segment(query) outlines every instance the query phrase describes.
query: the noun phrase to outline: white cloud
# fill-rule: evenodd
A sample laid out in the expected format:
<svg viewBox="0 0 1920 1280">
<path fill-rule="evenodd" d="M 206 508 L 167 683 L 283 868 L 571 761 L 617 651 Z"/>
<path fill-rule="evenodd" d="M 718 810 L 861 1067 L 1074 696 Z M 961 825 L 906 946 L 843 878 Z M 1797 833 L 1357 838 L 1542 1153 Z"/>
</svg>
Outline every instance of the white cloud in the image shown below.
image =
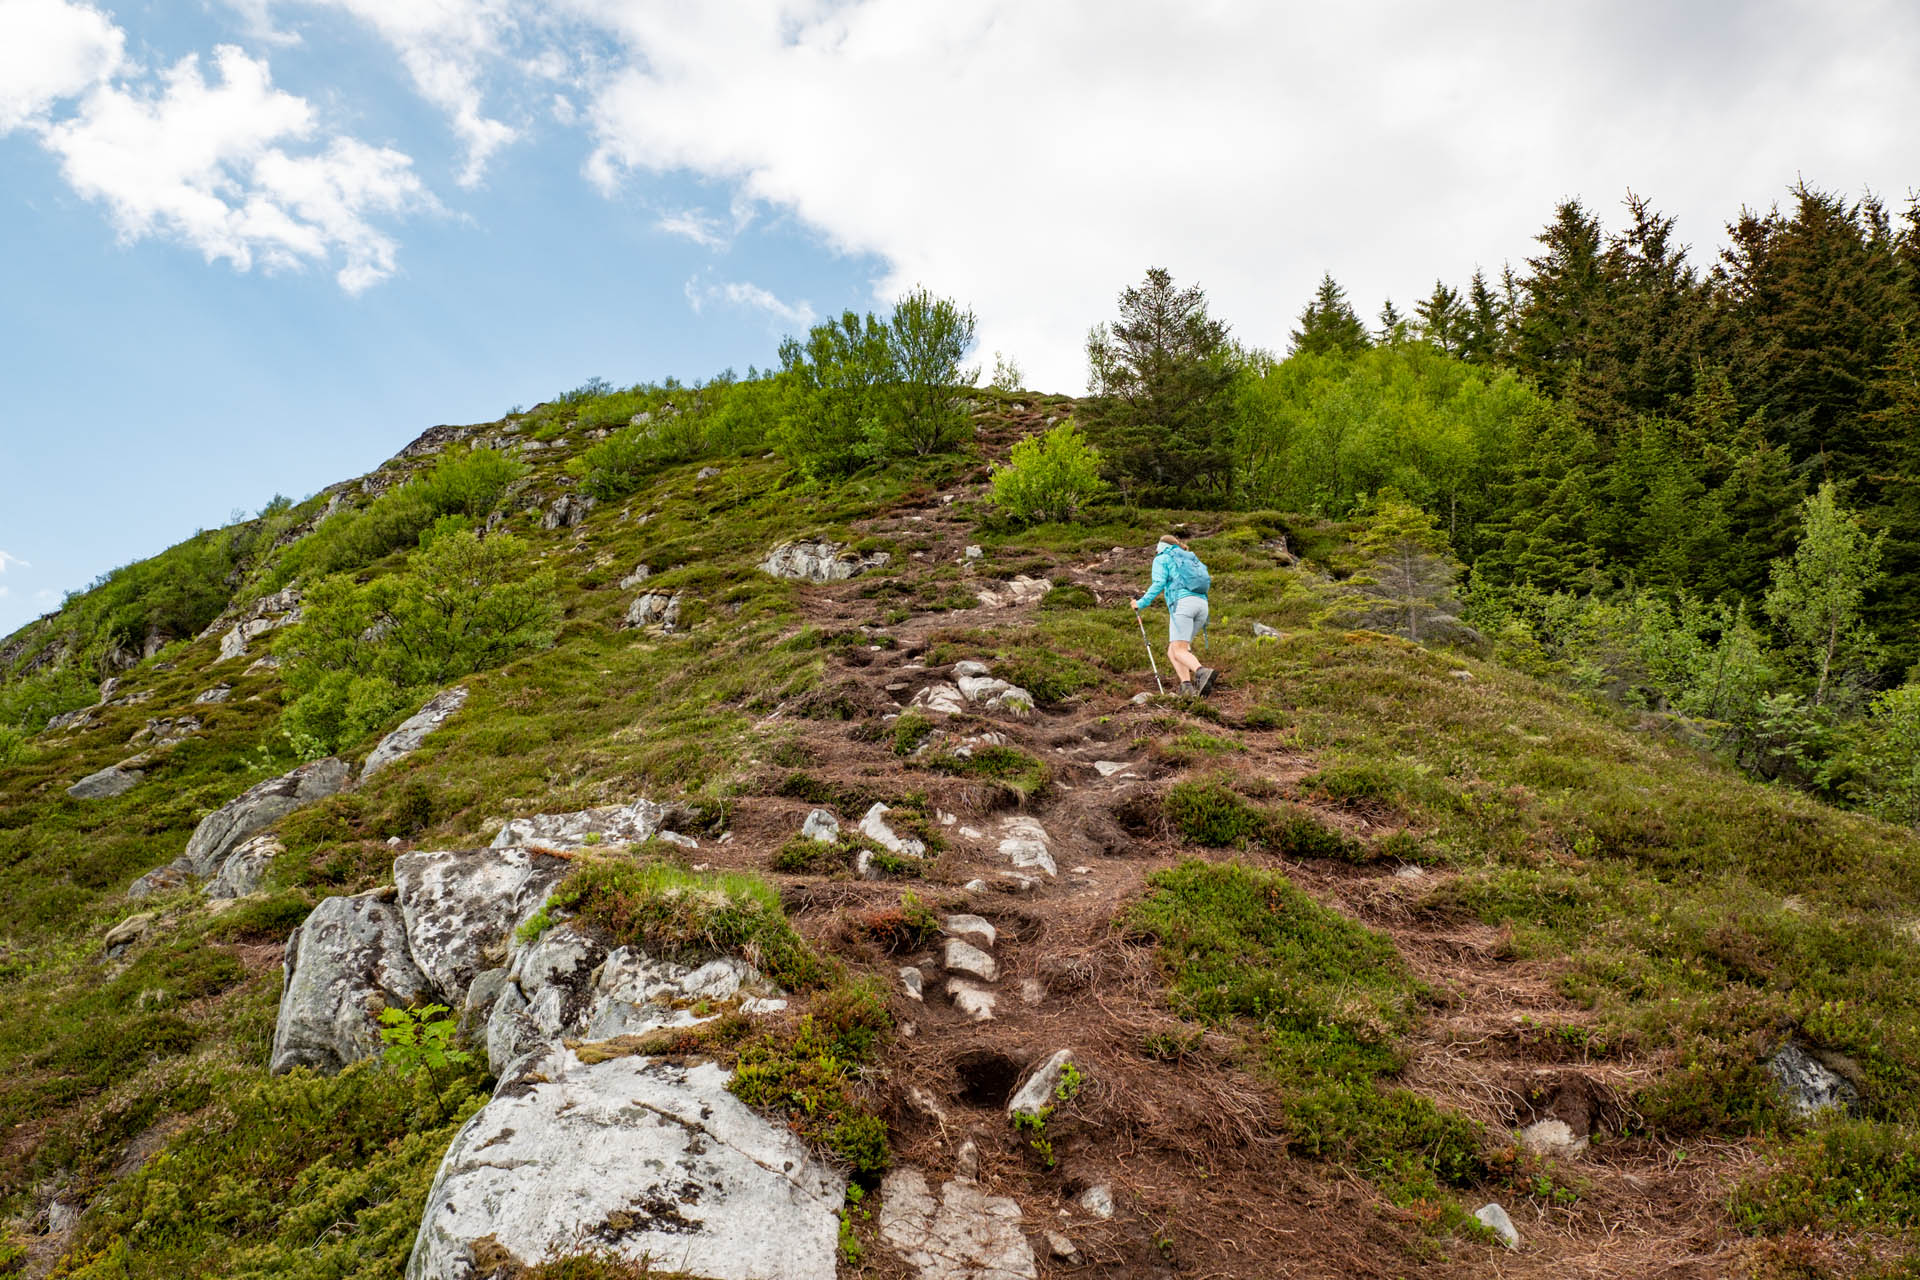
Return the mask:
<svg viewBox="0 0 1920 1280">
<path fill-rule="evenodd" d="M 334 136 L 319 151 L 293 155 L 281 144 L 312 140 L 319 131 L 309 102 L 273 87 L 267 65 L 232 45 L 215 50 L 216 83 L 208 83 L 192 55 L 163 72 L 158 91 L 139 85 L 109 84 L 90 91 L 71 118 L 37 127 L 45 146 L 60 157 L 65 177 L 80 195 L 106 203 L 124 239 L 169 235 L 199 250 L 210 261 L 224 259 L 242 271 L 257 262 L 271 271 L 342 260 L 335 277 L 348 292 L 359 292 L 395 271 L 396 242 L 368 220 L 370 215 L 402 213 L 434 206 L 404 153 Z"/>
<path fill-rule="evenodd" d="M 730 243 L 731 237 L 726 227 L 717 219 L 701 210 L 681 210 L 664 214 L 654 221 L 656 229 L 686 238 L 703 247 L 722 250 Z"/>
<path fill-rule="evenodd" d="M 4 574 L 10 566 L 17 566 L 21 568 L 30 568 L 30 563 L 0 548 L 0 574 Z"/>
<path fill-rule="evenodd" d="M 796 329 L 806 329 L 816 321 L 816 313 L 808 301 L 786 302 L 767 289 L 749 282 L 702 282 L 696 277 L 687 281 L 683 291 L 696 315 L 701 313 L 707 304 L 716 301 L 760 311 Z"/>
<path fill-rule="evenodd" d="M 479 185 L 492 154 L 521 136 L 519 130 L 485 113 L 480 82 L 486 63 L 501 56 L 504 41 L 516 25 L 509 0 L 307 0 L 346 12 L 370 27 L 396 51 L 421 96 L 446 113 L 466 152 L 459 182 L 468 187 Z M 263 6 L 273 0 L 254 0 Z"/>
<path fill-rule="evenodd" d="M 658 0 L 569 0 L 575 13 L 623 40 L 630 64 L 600 82 L 588 108 L 598 142 L 588 176 L 611 190 L 632 173 L 688 172 L 733 183 L 745 197 L 789 210 L 839 250 L 879 256 L 883 298 L 919 281 L 978 310 L 983 347 L 1014 351 L 1041 386 L 1079 385 L 1085 327 L 1112 314 L 1117 291 L 1155 263 L 1207 287 L 1215 309 L 1246 340 L 1278 348 L 1322 271 L 1331 270 L 1368 314 L 1391 292 L 1405 311 L 1439 273 L 1452 281 L 1525 255 L 1560 197 L 1577 194 L 1611 217 L 1629 184 L 1681 219 L 1682 236 L 1708 248 L 1742 202 L 1766 202 L 1797 177 L 1856 192 L 1868 183 L 1897 196 L 1914 177 L 1903 133 L 1920 108 L 1920 11 L 1890 0 L 1559 6 L 1368 4 L 1332 6 L 1150 0 L 960 0 L 932 11 L 916 0 L 749 0 L 722 6 Z"/>
<path fill-rule="evenodd" d="M 108 17 L 90 5 L 59 0 L 0 0 L 0 135 L 42 115 L 58 100 L 75 96 L 110 77 L 123 62 L 124 34 Z"/>
</svg>

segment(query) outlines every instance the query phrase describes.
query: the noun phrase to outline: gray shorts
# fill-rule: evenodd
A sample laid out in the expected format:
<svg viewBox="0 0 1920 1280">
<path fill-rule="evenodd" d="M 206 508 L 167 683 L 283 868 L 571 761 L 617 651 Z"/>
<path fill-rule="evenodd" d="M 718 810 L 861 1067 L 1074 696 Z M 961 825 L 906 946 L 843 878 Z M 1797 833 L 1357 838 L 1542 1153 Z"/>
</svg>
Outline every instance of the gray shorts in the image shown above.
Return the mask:
<svg viewBox="0 0 1920 1280">
<path fill-rule="evenodd" d="M 1196 595 L 1183 598 L 1170 612 L 1170 641 L 1175 642 L 1192 642 L 1206 624 L 1209 616 L 1208 598 Z"/>
</svg>

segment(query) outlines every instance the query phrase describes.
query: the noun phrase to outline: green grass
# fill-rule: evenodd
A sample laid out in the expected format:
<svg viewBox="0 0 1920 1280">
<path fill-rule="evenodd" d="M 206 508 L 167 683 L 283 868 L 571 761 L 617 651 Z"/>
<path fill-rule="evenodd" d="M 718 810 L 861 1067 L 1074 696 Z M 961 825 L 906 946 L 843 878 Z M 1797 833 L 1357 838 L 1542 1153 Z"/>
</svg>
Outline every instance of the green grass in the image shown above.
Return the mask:
<svg viewBox="0 0 1920 1280">
<path fill-rule="evenodd" d="M 406 1077 L 369 1060 L 330 1077 L 300 1070 L 278 1078 L 259 1075 L 227 1081 L 197 1120 L 89 1212 L 68 1264 L 54 1274 L 74 1280 L 136 1280 L 183 1276 L 235 1277 L 239 1280 L 386 1280 L 404 1270 L 439 1160 L 461 1123 L 488 1099 L 479 1070 L 450 1068 L 437 1081 L 423 1074 Z"/>
<path fill-rule="evenodd" d="M 818 986 L 832 978 L 834 968 L 813 952 L 788 923 L 776 892 L 761 879 L 740 873 L 693 873 L 667 862 L 581 854 L 538 916 L 522 930 L 535 937 L 556 912 L 568 912 L 578 927 L 602 932 L 616 945 L 630 945 L 656 957 L 698 963 L 723 955 L 743 958 L 781 986 L 798 989 Z"/>
<path fill-rule="evenodd" d="M 1481 1133 L 1469 1120 L 1386 1082 L 1401 1065 L 1399 1042 L 1414 1025 L 1422 992 L 1388 939 L 1314 902 L 1276 871 L 1190 860 L 1150 877 L 1150 894 L 1128 915 L 1129 928 L 1156 941 L 1176 1014 L 1199 1024 L 1244 1029 L 1283 1100 L 1291 1144 L 1299 1153 L 1353 1164 L 1400 1198 L 1431 1198 L 1442 1184 L 1463 1185 L 1485 1175 Z"/>
<path fill-rule="evenodd" d="M 887 1125 L 861 1098 L 855 1087 L 863 1070 L 873 1064 L 893 1033 L 884 987 L 875 979 L 854 979 L 823 991 L 813 1002 L 813 1010 L 793 1028 L 763 1032 L 740 1049 L 729 1089 L 748 1104 L 780 1113 L 797 1132 L 844 1165 L 863 1184 L 871 1186 L 891 1163 Z"/>
<path fill-rule="evenodd" d="M 1043 761 L 1016 748 L 1001 746 L 986 746 L 974 749 L 969 755 L 943 754 L 933 756 L 925 762 L 927 768 L 944 773 L 994 782 L 1004 786 L 1021 798 L 1031 797 L 1043 791 L 1052 780 L 1052 769 Z"/>
</svg>

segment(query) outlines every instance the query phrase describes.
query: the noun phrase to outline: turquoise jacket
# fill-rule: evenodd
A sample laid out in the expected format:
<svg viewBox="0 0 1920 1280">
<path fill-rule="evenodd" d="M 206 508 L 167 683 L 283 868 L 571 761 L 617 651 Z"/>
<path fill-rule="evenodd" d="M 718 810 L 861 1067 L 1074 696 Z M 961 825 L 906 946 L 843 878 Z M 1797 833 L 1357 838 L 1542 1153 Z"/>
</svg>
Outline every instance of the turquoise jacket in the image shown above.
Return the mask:
<svg viewBox="0 0 1920 1280">
<path fill-rule="evenodd" d="M 1152 564 L 1152 580 L 1150 588 L 1135 604 L 1135 609 L 1144 608 L 1163 595 L 1169 612 L 1175 609 L 1181 600 L 1200 593 L 1188 591 L 1171 581 L 1171 572 L 1168 555 L 1175 547 L 1169 543 L 1161 543 Z"/>
</svg>

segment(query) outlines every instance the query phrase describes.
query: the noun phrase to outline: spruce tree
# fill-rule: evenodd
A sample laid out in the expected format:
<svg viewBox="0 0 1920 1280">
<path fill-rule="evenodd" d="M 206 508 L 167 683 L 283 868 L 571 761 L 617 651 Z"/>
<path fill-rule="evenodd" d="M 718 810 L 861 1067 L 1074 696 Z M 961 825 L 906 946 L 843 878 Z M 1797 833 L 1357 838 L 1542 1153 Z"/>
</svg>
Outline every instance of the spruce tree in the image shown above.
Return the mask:
<svg viewBox="0 0 1920 1280">
<path fill-rule="evenodd" d="M 1389 297 L 1385 302 L 1379 315 L 1379 326 L 1375 338 L 1376 345 L 1389 346 L 1406 341 L 1410 334 L 1411 327 L 1408 320 L 1398 310 Z"/>
<path fill-rule="evenodd" d="M 1460 353 L 1465 327 L 1465 316 L 1458 292 L 1436 279 L 1433 293 L 1424 301 L 1416 305 L 1416 328 L 1420 337 L 1447 354 L 1456 355 Z"/>
<path fill-rule="evenodd" d="M 1505 344 L 1506 317 L 1503 305 L 1488 284 L 1483 272 L 1476 268 L 1470 282 L 1464 312 L 1460 348 L 1462 357 L 1474 363 L 1491 364 L 1498 358 Z"/>
<path fill-rule="evenodd" d="M 1370 345 L 1365 327 L 1346 299 L 1345 293 L 1329 272 L 1324 275 L 1313 299 L 1300 314 L 1299 327 L 1291 332 L 1291 353 L 1350 355 L 1366 350 Z"/>
<path fill-rule="evenodd" d="M 1231 425 L 1224 406 L 1240 367 L 1225 324 L 1208 316 L 1204 291 L 1197 285 L 1177 289 L 1169 272 L 1154 266 L 1140 285 L 1124 289 L 1119 298 L 1120 319 L 1110 327 L 1098 324 L 1088 336 L 1089 381 L 1096 400 L 1084 416 L 1117 484 L 1181 506 L 1225 503 L 1232 490 Z"/>
</svg>

